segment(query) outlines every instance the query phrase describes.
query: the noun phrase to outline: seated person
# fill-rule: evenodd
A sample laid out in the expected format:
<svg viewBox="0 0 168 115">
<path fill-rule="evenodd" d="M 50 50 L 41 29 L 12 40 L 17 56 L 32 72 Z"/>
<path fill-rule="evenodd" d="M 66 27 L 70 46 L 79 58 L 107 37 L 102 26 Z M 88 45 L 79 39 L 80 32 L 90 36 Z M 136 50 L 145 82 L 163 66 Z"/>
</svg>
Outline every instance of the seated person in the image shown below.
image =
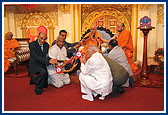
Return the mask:
<svg viewBox="0 0 168 115">
<path fill-rule="evenodd" d="M 37 37 L 38 39 L 35 41 L 31 42 L 29 46 L 30 52 L 29 68 L 30 72 L 31 80 L 30 79 L 30 84 L 35 84 L 36 86 L 35 91 L 36 95 L 41 95 L 43 91 L 43 88 L 46 88 L 48 85 L 48 80 L 47 65 L 51 64 L 55 64 L 56 62 L 56 60 L 54 59 L 47 59 L 48 50 L 49 48 L 49 44 L 44 41 L 47 39 L 47 35 L 44 33 L 42 32 L 41 31 Z"/>
<path fill-rule="evenodd" d="M 17 58 L 15 56 L 15 52 L 18 47 L 20 47 L 19 43 L 16 41 L 18 40 L 12 39 L 13 35 L 12 32 L 8 32 L 7 34 L 6 32 L 6 38 L 4 40 L 4 72 L 6 72 L 9 68 L 10 64 L 8 60 L 10 58 Z"/>
<path fill-rule="evenodd" d="M 99 94 L 102 96 L 98 98 L 102 100 L 103 100 L 107 94 L 111 93 L 113 84 L 113 80 L 109 65 L 102 55 L 102 54 L 98 52 L 98 50 L 97 46 L 93 44 L 89 44 L 87 48 L 85 54 L 88 59 L 86 62 L 85 56 L 81 56 L 80 60 L 81 62 L 81 73 L 79 74 L 79 78 L 81 85 L 81 92 L 86 94 L 87 95 L 82 95 L 82 98 L 86 100 L 92 101 L 94 100 L 93 96 L 95 97 Z"/>
<path fill-rule="evenodd" d="M 64 66 L 69 62 L 65 61 L 62 63 L 60 63 L 57 61 L 56 65 L 54 65 L 52 64 L 47 67 L 48 73 L 49 74 L 48 79 L 48 83 L 55 86 L 55 87 L 59 88 L 63 86 L 65 84 L 69 84 L 70 82 L 69 74 L 68 73 L 64 74 L 60 74 L 56 73 L 56 68 L 57 64 L 59 66 L 65 67 Z M 64 44 L 65 40 L 62 36 L 58 36 L 56 40 L 56 44 L 52 46 L 49 50 L 49 55 L 48 53 L 49 58 L 53 58 L 57 60 L 68 60 L 67 56 L 67 52 L 65 47 Z"/>
<path fill-rule="evenodd" d="M 97 31 L 97 27 L 95 25 L 91 25 L 90 30 L 90 31 L 87 35 L 86 33 L 86 37 L 81 40 L 81 45 L 84 45 L 84 47 L 81 51 L 84 53 L 86 50 L 89 44 L 93 44 L 96 45 L 100 53 L 101 51 L 101 43 L 103 43 L 103 40 L 101 39 L 103 39 L 101 34 L 98 32 Z"/>
<path fill-rule="evenodd" d="M 109 48 L 112 50 L 108 53 L 108 57 L 112 59 L 119 64 L 125 68 L 129 74 L 130 77 L 131 75 L 132 77 L 133 73 L 127 60 L 127 58 L 124 51 L 123 52 L 122 48 L 118 47 L 118 43 L 116 39 L 111 39 L 113 40 L 110 40 L 109 44 Z M 129 78 L 127 81 L 123 86 L 129 87 Z"/>
<path fill-rule="evenodd" d="M 72 54 L 75 53 L 75 47 L 74 49 L 75 45 L 77 48 L 77 44 L 79 44 L 79 42 L 73 43 L 69 43 L 65 41 L 64 44 L 65 49 L 66 47 L 67 53 L 67 57 L 70 58 L 74 55 Z M 60 36 L 62 36 L 66 41 L 67 31 L 66 30 L 60 30 L 59 35 Z M 56 40 L 54 40 L 52 44 L 52 46 L 56 44 Z"/>
</svg>

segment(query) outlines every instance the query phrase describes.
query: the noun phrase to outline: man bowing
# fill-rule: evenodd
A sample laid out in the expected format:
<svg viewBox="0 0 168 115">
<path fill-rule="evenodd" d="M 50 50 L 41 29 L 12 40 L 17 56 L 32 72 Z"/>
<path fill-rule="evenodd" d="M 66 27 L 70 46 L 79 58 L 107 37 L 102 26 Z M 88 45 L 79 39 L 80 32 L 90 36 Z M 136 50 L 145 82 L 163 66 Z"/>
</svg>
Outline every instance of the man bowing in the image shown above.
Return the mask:
<svg viewBox="0 0 168 115">
<path fill-rule="evenodd" d="M 95 98 L 98 94 L 102 95 L 98 98 L 102 100 L 106 97 L 105 96 L 112 92 L 112 87 L 113 83 L 112 80 L 113 80 L 109 65 L 108 64 L 104 58 L 101 53 L 98 52 L 98 50 L 97 46 L 93 44 L 89 44 L 87 48 L 85 53 L 88 60 L 86 62 L 85 57 L 86 56 L 81 56 L 80 60 L 81 62 L 81 73 L 79 74 L 79 78 L 81 85 L 81 92 L 86 94 L 81 97 L 86 100 L 92 101 L 94 100 L 93 95 Z"/>
</svg>

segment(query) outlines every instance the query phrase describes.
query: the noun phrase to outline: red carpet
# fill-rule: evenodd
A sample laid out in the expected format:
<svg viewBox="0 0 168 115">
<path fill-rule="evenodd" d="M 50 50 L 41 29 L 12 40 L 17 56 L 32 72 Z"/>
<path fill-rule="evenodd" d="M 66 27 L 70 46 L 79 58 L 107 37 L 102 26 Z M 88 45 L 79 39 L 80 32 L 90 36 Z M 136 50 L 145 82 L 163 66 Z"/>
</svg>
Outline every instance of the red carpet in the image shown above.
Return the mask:
<svg viewBox="0 0 168 115">
<path fill-rule="evenodd" d="M 7 111 L 163 111 L 164 109 L 164 89 L 162 88 L 147 88 L 141 87 L 129 88 L 125 88 L 125 93 L 120 95 L 116 98 L 111 98 L 113 97 L 107 96 L 103 101 L 98 99 L 98 97 L 97 96 L 93 102 L 86 101 L 81 98 L 80 85 L 78 84 L 72 83 L 61 88 L 56 88 L 50 85 L 49 86 L 49 87 L 44 89 L 44 91 L 42 95 L 35 95 L 34 88 L 36 87 L 33 85 L 29 85 L 29 77 L 25 76 L 21 78 L 16 78 L 8 77 L 7 78 L 5 74 L 4 83 L 4 110 Z"/>
<path fill-rule="evenodd" d="M 20 63 L 22 64 L 18 65 L 18 72 L 17 76 L 14 72 L 14 70 L 11 66 L 9 69 L 5 74 L 5 77 L 12 77 L 19 78 L 24 77 L 28 75 L 27 66 L 26 68 L 25 63 Z"/>
<path fill-rule="evenodd" d="M 159 75 L 154 73 L 150 73 L 149 76 L 150 82 L 151 80 L 151 85 L 145 87 L 154 88 L 164 88 L 164 75 Z M 135 81 L 134 84 L 135 87 L 144 87 L 142 85 L 137 82 L 139 81 Z"/>
</svg>

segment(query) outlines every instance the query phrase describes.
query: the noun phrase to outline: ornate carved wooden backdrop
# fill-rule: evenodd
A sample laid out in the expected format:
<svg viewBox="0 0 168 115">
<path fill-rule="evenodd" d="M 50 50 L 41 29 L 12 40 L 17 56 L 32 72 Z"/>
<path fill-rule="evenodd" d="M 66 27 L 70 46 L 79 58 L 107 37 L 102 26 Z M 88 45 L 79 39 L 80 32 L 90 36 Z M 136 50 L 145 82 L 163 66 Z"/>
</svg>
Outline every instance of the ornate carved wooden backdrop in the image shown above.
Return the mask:
<svg viewBox="0 0 168 115">
<path fill-rule="evenodd" d="M 131 18 L 132 9 L 132 5 L 130 4 L 82 4 L 81 9 L 82 16 L 81 20 L 82 24 L 82 33 L 83 33 L 89 29 L 91 25 L 92 24 L 96 24 L 97 26 L 101 26 L 106 27 L 106 28 L 111 30 L 114 34 L 116 31 L 116 22 L 120 21 L 126 24 L 126 29 L 130 30 Z"/>
<path fill-rule="evenodd" d="M 105 16 L 101 16 L 94 20 L 92 24 L 91 25 L 93 24 L 97 26 L 98 27 L 104 27 L 108 29 L 114 34 L 116 33 L 116 25 L 119 20 L 115 17 L 110 15 L 103 15 Z"/>
<path fill-rule="evenodd" d="M 30 34 L 33 36 L 37 35 L 37 27 L 42 26 L 42 25 L 46 27 L 47 27 L 49 33 L 48 34 L 50 39 L 52 39 L 48 42 L 52 42 L 54 39 L 54 26 L 57 26 L 58 24 L 58 5 L 51 4 L 49 5 L 38 4 L 36 7 L 36 8 L 30 10 L 26 9 L 23 9 L 23 6 L 19 5 L 15 7 L 15 16 L 17 28 L 20 28 L 22 31 L 22 37 L 27 37 L 27 31 L 30 30 Z"/>
</svg>

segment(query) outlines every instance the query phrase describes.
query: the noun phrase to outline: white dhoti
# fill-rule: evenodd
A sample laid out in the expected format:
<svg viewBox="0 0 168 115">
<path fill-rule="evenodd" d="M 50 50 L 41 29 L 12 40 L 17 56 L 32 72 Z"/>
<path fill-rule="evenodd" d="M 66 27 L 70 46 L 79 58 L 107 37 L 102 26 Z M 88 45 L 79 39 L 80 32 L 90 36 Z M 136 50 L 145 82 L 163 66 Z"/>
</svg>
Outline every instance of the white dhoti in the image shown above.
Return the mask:
<svg viewBox="0 0 168 115">
<path fill-rule="evenodd" d="M 66 74 L 57 74 L 56 71 L 56 67 L 53 65 L 49 65 L 48 67 L 47 65 L 48 75 L 48 83 L 55 86 L 55 87 L 59 88 L 63 86 L 65 84 L 69 84 L 70 82 L 69 74 L 68 73 Z M 65 47 L 60 48 L 56 45 L 58 44 L 56 44 L 50 48 L 49 51 L 49 57 L 54 59 L 63 60 L 67 60 L 67 52 Z M 58 65 L 60 65 L 63 63 L 58 63 Z"/>
<path fill-rule="evenodd" d="M 100 82 L 95 79 L 95 77 L 89 75 L 85 75 L 81 73 L 80 72 L 79 79 L 81 83 L 81 92 L 87 94 L 92 94 L 92 91 L 98 94 L 102 95 L 102 86 Z"/>
<path fill-rule="evenodd" d="M 48 84 L 49 84 L 53 85 L 58 88 L 62 87 L 64 84 L 69 84 L 70 82 L 69 74 L 58 74 L 56 73 L 56 69 L 53 65 L 49 65 L 47 68 L 48 72 Z"/>
</svg>

